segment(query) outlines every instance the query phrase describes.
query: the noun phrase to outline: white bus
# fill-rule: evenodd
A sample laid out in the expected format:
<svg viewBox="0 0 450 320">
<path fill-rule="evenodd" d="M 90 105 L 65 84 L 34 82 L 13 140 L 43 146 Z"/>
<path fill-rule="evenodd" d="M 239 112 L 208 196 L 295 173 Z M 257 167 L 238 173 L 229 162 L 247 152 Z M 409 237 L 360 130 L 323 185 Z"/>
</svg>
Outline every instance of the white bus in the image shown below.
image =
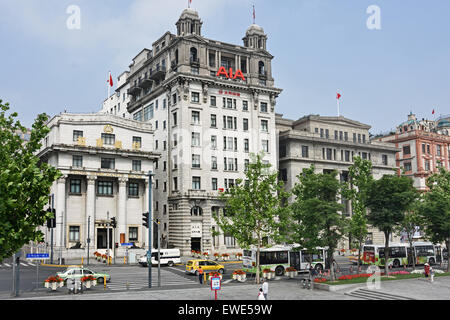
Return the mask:
<svg viewBox="0 0 450 320">
<path fill-rule="evenodd" d="M 431 264 L 440 263 L 442 260 L 442 251 L 440 245 L 434 245 L 430 242 L 413 242 L 413 248 L 416 260 L 414 264 L 419 265 L 427 263 Z M 392 243 L 389 247 L 389 257 L 388 266 L 397 267 L 412 265 L 412 255 L 409 243 Z M 384 266 L 385 262 L 384 255 L 384 245 L 365 245 L 363 248 L 363 264 L 371 264 L 379 266 Z"/>
<path fill-rule="evenodd" d="M 308 271 L 310 264 L 308 260 L 309 256 L 306 250 L 300 250 L 298 246 L 292 245 L 277 245 L 272 247 L 260 249 L 260 262 L 261 270 L 268 269 L 274 271 L 277 276 L 283 275 L 286 268 L 291 267 L 295 268 L 298 271 Z M 257 249 L 253 248 L 250 250 L 243 250 L 243 270 L 252 273 L 256 273 L 256 259 Z M 325 258 L 326 260 L 326 249 L 322 248 L 317 248 L 315 252 L 312 255 L 312 266 L 318 271 L 323 270 L 326 265 Z"/>
<path fill-rule="evenodd" d="M 160 253 L 161 259 L 160 263 L 161 265 L 165 265 L 172 266 L 176 264 L 181 263 L 181 259 L 180 250 L 178 249 L 160 249 Z M 157 256 L 158 258 L 158 249 L 152 249 L 152 253 L 151 258 L 152 265 L 157 265 L 158 263 Z M 139 264 L 143 266 L 143 267 L 147 267 L 148 265 L 147 255 L 143 255 L 139 260 Z"/>
</svg>

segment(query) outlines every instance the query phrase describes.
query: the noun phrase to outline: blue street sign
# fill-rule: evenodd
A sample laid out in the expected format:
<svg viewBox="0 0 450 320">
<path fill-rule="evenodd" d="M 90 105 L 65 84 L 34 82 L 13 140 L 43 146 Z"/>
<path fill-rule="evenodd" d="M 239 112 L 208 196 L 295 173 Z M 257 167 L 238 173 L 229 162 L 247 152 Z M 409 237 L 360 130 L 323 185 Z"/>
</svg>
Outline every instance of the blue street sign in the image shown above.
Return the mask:
<svg viewBox="0 0 450 320">
<path fill-rule="evenodd" d="M 211 281 L 211 290 L 221 290 L 221 279 L 219 278 L 212 278 Z"/>
<path fill-rule="evenodd" d="M 133 243 L 121 243 L 121 246 L 133 246 Z"/>
<path fill-rule="evenodd" d="M 26 259 L 49 259 L 49 254 L 47 253 L 35 253 L 33 254 L 28 254 L 26 255 Z"/>
</svg>

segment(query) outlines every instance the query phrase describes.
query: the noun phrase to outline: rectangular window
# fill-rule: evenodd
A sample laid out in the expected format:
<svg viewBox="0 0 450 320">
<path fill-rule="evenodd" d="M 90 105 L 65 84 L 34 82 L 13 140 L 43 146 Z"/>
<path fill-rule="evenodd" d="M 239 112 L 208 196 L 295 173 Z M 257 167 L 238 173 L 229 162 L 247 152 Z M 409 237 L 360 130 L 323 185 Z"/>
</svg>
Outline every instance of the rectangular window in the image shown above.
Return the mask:
<svg viewBox="0 0 450 320">
<path fill-rule="evenodd" d="M 211 149 L 217 149 L 217 136 L 211 136 Z"/>
<path fill-rule="evenodd" d="M 140 121 L 142 121 L 142 110 L 141 110 L 137 112 L 133 115 L 133 120 Z"/>
<path fill-rule="evenodd" d="M 404 163 L 404 168 L 405 172 L 407 172 L 412 171 L 412 167 L 411 162 L 408 162 Z"/>
<path fill-rule="evenodd" d="M 336 129 L 334 132 L 334 136 L 335 140 L 338 140 L 338 132 Z"/>
<path fill-rule="evenodd" d="M 200 99 L 199 101 L 199 93 L 197 92 L 192 92 L 191 95 L 191 102 L 195 103 L 199 103 Z"/>
<path fill-rule="evenodd" d="M 329 129 L 326 129 L 325 131 L 325 135 L 326 139 L 329 139 Z"/>
<path fill-rule="evenodd" d="M 249 139 L 244 139 L 244 150 L 245 152 L 249 152 Z"/>
<path fill-rule="evenodd" d="M 348 141 L 348 132 L 344 132 L 344 140 L 347 141 Z"/>
<path fill-rule="evenodd" d="M 177 124 L 177 113 L 175 112 L 171 115 L 173 115 L 173 126 L 176 126 Z"/>
<path fill-rule="evenodd" d="M 98 181 L 97 190 L 97 194 L 100 195 L 113 195 L 113 182 L 111 181 Z"/>
<path fill-rule="evenodd" d="M 364 133 L 362 136 L 362 142 L 365 143 L 366 143 L 366 136 Z"/>
<path fill-rule="evenodd" d="M 234 140 L 233 137 L 228 137 L 227 140 L 228 138 L 227 145 L 228 143 L 227 148 L 228 146 L 227 150 L 231 150 L 229 151 L 233 150 L 233 144 Z"/>
<path fill-rule="evenodd" d="M 427 153 L 430 154 L 431 153 L 430 150 L 430 145 L 427 145 Z"/>
<path fill-rule="evenodd" d="M 426 151 L 426 145 L 424 144 L 422 144 L 422 153 L 425 153 Z"/>
<path fill-rule="evenodd" d="M 177 177 L 174 177 L 173 180 L 173 191 L 178 191 L 178 181 Z"/>
<path fill-rule="evenodd" d="M 115 143 L 115 136 L 114 134 L 102 133 L 101 135 L 102 141 L 104 145 L 114 145 Z"/>
<path fill-rule="evenodd" d="M 260 107 L 261 112 L 268 112 L 267 105 L 267 103 L 263 102 L 261 102 Z"/>
<path fill-rule="evenodd" d="M 70 179 L 70 193 L 79 194 L 81 194 L 81 180 L 79 179 Z"/>
<path fill-rule="evenodd" d="M 129 241 L 138 241 L 138 227 L 129 227 Z"/>
<path fill-rule="evenodd" d="M 177 155 L 174 155 L 173 158 L 173 168 L 175 171 L 178 167 Z"/>
<path fill-rule="evenodd" d="M 216 170 L 218 169 L 217 166 L 217 158 L 216 156 L 212 156 L 211 159 L 211 168 L 212 170 Z"/>
<path fill-rule="evenodd" d="M 210 106 L 216 107 L 216 96 L 211 96 L 210 99 Z"/>
<path fill-rule="evenodd" d="M 262 148 L 264 152 L 268 153 L 269 151 L 269 141 L 267 140 L 262 140 Z"/>
<path fill-rule="evenodd" d="M 388 165 L 388 156 L 386 155 L 382 155 L 382 164 L 384 165 Z"/>
<path fill-rule="evenodd" d="M 214 114 L 212 114 L 211 117 L 211 127 L 213 128 L 217 128 L 217 116 Z"/>
<path fill-rule="evenodd" d="M 323 138 L 324 138 L 324 129 L 321 128 L 320 131 L 320 137 Z"/>
<path fill-rule="evenodd" d="M 227 98 L 226 101 L 226 106 L 228 109 L 232 109 L 233 107 L 233 99 L 229 98 Z"/>
<path fill-rule="evenodd" d="M 132 171 L 141 171 L 141 160 L 132 160 Z"/>
<path fill-rule="evenodd" d="M 129 196 L 133 196 L 135 197 L 139 196 L 139 184 L 134 182 L 130 182 L 128 186 L 128 194 Z"/>
<path fill-rule="evenodd" d="M 142 145 L 142 141 L 141 137 L 139 137 L 133 136 L 132 140 L 132 144 L 134 148 L 140 149 Z"/>
<path fill-rule="evenodd" d="M 83 157 L 79 155 L 73 155 L 73 157 L 72 166 L 76 168 L 82 168 L 83 166 Z"/>
<path fill-rule="evenodd" d="M 441 145 L 436 145 L 436 154 L 437 156 L 441 156 Z"/>
<path fill-rule="evenodd" d="M 115 159 L 113 158 L 101 158 L 101 168 L 104 169 L 115 169 Z"/>
<path fill-rule="evenodd" d="M 409 145 L 407 146 L 403 146 L 403 154 L 406 155 L 410 155 L 411 151 L 410 153 L 410 147 Z"/>
<path fill-rule="evenodd" d="M 144 121 L 147 121 L 153 119 L 154 115 L 154 105 L 153 103 L 148 106 L 144 108 Z"/>
<path fill-rule="evenodd" d="M 305 158 L 309 158 L 309 147 L 307 146 L 302 146 L 302 157 Z"/>
<path fill-rule="evenodd" d="M 217 191 L 218 189 L 218 182 L 217 178 L 212 178 L 212 189 L 213 191 Z"/>
<path fill-rule="evenodd" d="M 261 130 L 264 132 L 268 132 L 268 121 L 266 120 L 261 120 Z"/>
<path fill-rule="evenodd" d="M 200 112 L 198 111 L 192 111 L 191 123 L 194 124 L 200 124 Z"/>
<path fill-rule="evenodd" d="M 425 168 L 425 171 L 429 171 L 430 169 L 430 161 L 429 160 L 425 160 L 424 164 Z"/>
<path fill-rule="evenodd" d="M 78 141 L 78 138 L 83 137 L 83 131 L 75 130 L 73 130 L 73 141 L 76 142 Z"/>
<path fill-rule="evenodd" d="M 339 131 L 339 140 L 341 140 L 342 142 L 343 138 L 343 132 L 341 131 Z"/>
<path fill-rule="evenodd" d="M 327 148 L 326 151 L 326 159 L 328 160 L 332 160 L 332 150 L 331 148 Z"/>
<path fill-rule="evenodd" d="M 192 177 L 192 189 L 195 190 L 201 190 L 201 178 L 199 177 Z"/>
<path fill-rule="evenodd" d="M 194 132 L 192 132 L 192 146 L 199 147 L 200 145 L 200 133 Z"/>
<path fill-rule="evenodd" d="M 192 157 L 192 168 L 200 168 L 200 155 L 193 154 Z"/>
<path fill-rule="evenodd" d="M 78 226 L 69 226 L 69 241 L 72 242 L 79 242 L 80 240 L 80 227 Z"/>
<path fill-rule="evenodd" d="M 245 172 L 247 172 L 249 168 L 249 163 L 250 165 L 249 159 L 245 159 L 244 162 Z"/>
<path fill-rule="evenodd" d="M 248 119 L 243 119 L 243 129 L 244 131 L 248 131 L 249 126 L 248 123 Z"/>
<path fill-rule="evenodd" d="M 243 111 L 248 111 L 248 101 L 243 101 Z"/>
<path fill-rule="evenodd" d="M 227 117 L 227 129 L 233 129 L 233 117 Z"/>
<path fill-rule="evenodd" d="M 172 95 L 172 102 L 174 106 L 177 102 L 177 97 L 176 93 Z"/>
<path fill-rule="evenodd" d="M 346 149 L 345 154 L 345 160 L 346 162 L 350 162 L 350 151 L 347 151 Z"/>
</svg>

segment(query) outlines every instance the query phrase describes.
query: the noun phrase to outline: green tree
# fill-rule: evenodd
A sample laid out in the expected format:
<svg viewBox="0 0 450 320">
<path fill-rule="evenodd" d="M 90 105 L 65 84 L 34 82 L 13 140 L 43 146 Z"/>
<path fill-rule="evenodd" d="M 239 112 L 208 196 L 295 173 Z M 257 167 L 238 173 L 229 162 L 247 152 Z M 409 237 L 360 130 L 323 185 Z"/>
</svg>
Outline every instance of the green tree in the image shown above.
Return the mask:
<svg viewBox="0 0 450 320">
<path fill-rule="evenodd" d="M 224 203 L 224 213 L 216 212 L 213 216 L 222 231 L 233 236 L 241 247 L 247 249 L 251 246 L 256 246 L 257 251 L 256 260 L 256 280 L 258 284 L 260 280 L 260 250 L 264 243 L 264 239 L 271 239 L 276 243 L 281 243 L 284 239 L 284 231 L 286 227 L 288 211 L 287 207 L 283 205 L 290 195 L 284 189 L 283 182 L 278 181 L 278 172 L 270 172 L 271 165 L 262 162 L 263 154 L 257 155 L 252 155 L 253 158 L 246 172 L 246 180 L 237 179 L 236 184 L 223 193 L 221 198 Z"/>
<path fill-rule="evenodd" d="M 334 280 L 334 268 L 331 267 L 334 260 L 334 252 L 338 245 L 339 240 L 344 236 L 347 223 L 339 212 L 343 210 L 343 205 L 338 202 L 338 195 L 340 194 L 342 186 L 337 178 L 337 172 L 325 173 L 316 174 L 314 164 L 310 168 L 304 169 L 302 173 L 296 177 L 300 181 L 293 188 L 292 193 L 295 197 L 294 201 L 291 205 L 291 216 L 293 221 L 290 225 L 290 241 L 298 244 L 310 253 L 308 259 L 311 264 L 312 262 L 311 254 L 315 252 L 317 247 L 328 247 L 327 254 L 327 261 L 330 266 L 332 280 Z"/>
<path fill-rule="evenodd" d="M 409 177 L 393 175 L 384 175 L 381 179 L 370 182 L 367 194 L 367 204 L 370 210 L 368 217 L 368 222 L 379 230 L 384 233 L 385 239 L 384 258 L 380 260 L 385 266 L 385 274 L 388 275 L 389 243 L 389 239 L 391 235 L 398 227 L 405 218 L 405 214 L 411 207 L 418 195 L 416 190 L 413 185 L 413 180 Z"/>
<path fill-rule="evenodd" d="M 343 195 L 347 198 L 352 201 L 352 216 L 349 222 L 349 235 L 358 242 L 358 252 L 357 269 L 359 274 L 360 259 L 362 247 L 368 233 L 367 220 L 367 192 L 369 184 L 373 181 L 372 170 L 372 165 L 371 161 L 365 160 L 358 156 L 354 158 L 354 164 L 349 167 L 349 178 L 344 191 L 343 190 Z"/>
<path fill-rule="evenodd" d="M 422 216 L 420 214 L 420 203 L 416 200 L 414 204 L 411 205 L 410 211 L 405 214 L 404 218 L 399 225 L 397 229 L 397 233 L 403 233 L 408 241 L 409 245 L 410 254 L 408 254 L 408 262 L 412 264 L 414 270 L 416 267 L 415 263 L 416 261 L 415 253 L 413 248 L 414 236 L 418 228 L 421 229 L 424 223 Z"/>
<path fill-rule="evenodd" d="M 420 206 L 420 215 L 422 216 L 424 223 L 424 230 L 427 237 L 434 243 L 438 243 L 445 242 L 447 250 L 449 250 L 450 242 L 450 172 L 441 167 L 438 173 L 433 174 L 428 178 L 426 183 L 429 189 L 430 190 L 423 195 L 423 200 Z M 447 266 L 447 271 L 450 272 L 450 263 Z"/>
<path fill-rule="evenodd" d="M 43 211 L 43 207 L 48 203 L 48 197 L 52 183 L 59 177 L 60 173 L 54 168 L 39 160 L 35 153 L 41 146 L 40 141 L 48 134 L 49 130 L 45 124 L 48 118 L 45 114 L 38 115 L 33 125 L 29 141 L 25 143 L 17 133 L 21 132 L 25 134 L 26 130 L 16 119 L 17 113 L 7 114 L 10 104 L 3 105 L 0 99 L 0 220 L 0 260 L 10 256 L 30 241 L 43 241 L 43 233 L 36 229 L 45 223 L 50 214 Z"/>
</svg>

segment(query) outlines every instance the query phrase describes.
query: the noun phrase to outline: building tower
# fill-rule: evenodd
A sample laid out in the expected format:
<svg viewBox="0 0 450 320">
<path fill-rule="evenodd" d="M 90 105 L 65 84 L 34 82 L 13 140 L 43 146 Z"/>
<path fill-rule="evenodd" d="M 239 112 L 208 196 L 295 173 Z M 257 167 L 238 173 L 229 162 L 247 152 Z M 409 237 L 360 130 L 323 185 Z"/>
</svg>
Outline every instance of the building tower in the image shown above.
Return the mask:
<svg viewBox="0 0 450 320">
<path fill-rule="evenodd" d="M 185 9 L 182 13 L 177 23 L 176 22 L 177 30 L 177 35 L 179 36 L 183 36 L 191 34 L 195 34 L 201 36 L 201 30 L 203 22 L 201 21 L 197 12 L 191 9 Z"/>
</svg>

